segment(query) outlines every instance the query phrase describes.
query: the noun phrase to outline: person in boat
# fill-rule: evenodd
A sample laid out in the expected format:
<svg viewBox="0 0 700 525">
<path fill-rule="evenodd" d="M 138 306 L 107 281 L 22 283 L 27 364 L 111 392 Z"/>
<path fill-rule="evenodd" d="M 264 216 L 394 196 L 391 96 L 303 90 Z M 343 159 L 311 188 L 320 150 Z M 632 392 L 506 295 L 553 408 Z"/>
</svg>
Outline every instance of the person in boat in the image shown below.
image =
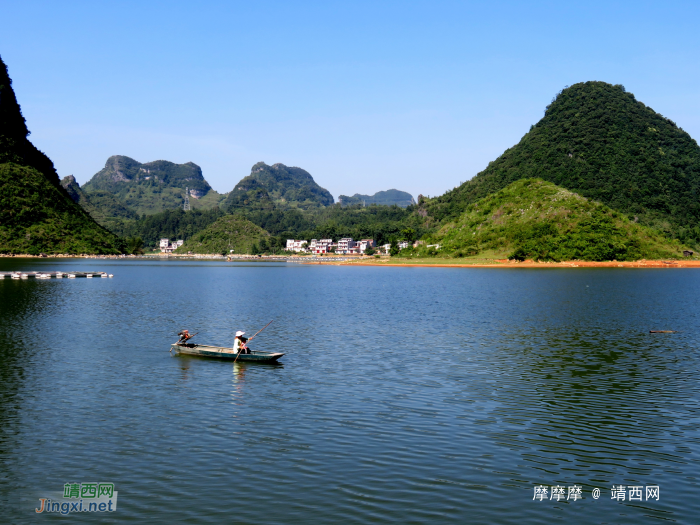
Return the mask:
<svg viewBox="0 0 700 525">
<path fill-rule="evenodd" d="M 183 330 L 177 334 L 181 337 L 177 343 L 178 344 L 185 344 L 189 339 L 193 337 L 194 336 L 190 335 L 188 330 Z"/>
<path fill-rule="evenodd" d="M 250 354 L 250 349 L 246 347 L 247 338 L 242 336 L 246 333 L 242 331 L 237 331 L 235 335 L 234 344 L 233 348 L 234 352 L 239 353 Z"/>
</svg>

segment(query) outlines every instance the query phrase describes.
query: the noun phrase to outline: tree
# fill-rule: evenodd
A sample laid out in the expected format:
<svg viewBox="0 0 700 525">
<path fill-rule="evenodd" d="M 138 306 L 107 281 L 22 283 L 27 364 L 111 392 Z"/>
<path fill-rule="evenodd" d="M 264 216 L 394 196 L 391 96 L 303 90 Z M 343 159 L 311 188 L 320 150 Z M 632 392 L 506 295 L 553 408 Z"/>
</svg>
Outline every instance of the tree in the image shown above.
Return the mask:
<svg viewBox="0 0 700 525">
<path fill-rule="evenodd" d="M 127 254 L 139 255 L 144 253 L 143 248 L 143 241 L 141 237 L 133 237 L 128 240 L 127 247 Z"/>
<path fill-rule="evenodd" d="M 412 228 L 409 228 L 411 227 L 401 230 L 401 234 L 407 242 L 413 243 L 416 239 L 416 231 Z"/>
<path fill-rule="evenodd" d="M 389 253 L 391 257 L 398 255 L 399 251 L 398 243 L 396 239 L 393 239 L 391 242 Z"/>
<path fill-rule="evenodd" d="M 369 256 L 374 255 L 374 254 L 376 250 L 372 247 L 371 246 L 367 248 L 364 253 Z"/>
</svg>

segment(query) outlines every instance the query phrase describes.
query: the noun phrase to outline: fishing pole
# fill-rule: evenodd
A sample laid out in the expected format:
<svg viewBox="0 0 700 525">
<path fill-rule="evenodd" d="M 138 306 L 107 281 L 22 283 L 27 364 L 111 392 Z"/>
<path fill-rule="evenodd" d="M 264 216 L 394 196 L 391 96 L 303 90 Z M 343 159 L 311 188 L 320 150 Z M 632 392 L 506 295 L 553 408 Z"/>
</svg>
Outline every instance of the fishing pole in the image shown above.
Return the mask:
<svg viewBox="0 0 700 525">
<path fill-rule="evenodd" d="M 242 347 L 240 347 L 239 351 L 234 361 L 234 365 L 237 360 L 238 356 L 240 356 L 242 349 L 246 348 L 247 350 L 247 344 L 251 341 L 261 332 L 270 325 L 273 321 L 272 319 L 271 321 L 257 332 L 250 338 L 244 343 Z"/>
</svg>

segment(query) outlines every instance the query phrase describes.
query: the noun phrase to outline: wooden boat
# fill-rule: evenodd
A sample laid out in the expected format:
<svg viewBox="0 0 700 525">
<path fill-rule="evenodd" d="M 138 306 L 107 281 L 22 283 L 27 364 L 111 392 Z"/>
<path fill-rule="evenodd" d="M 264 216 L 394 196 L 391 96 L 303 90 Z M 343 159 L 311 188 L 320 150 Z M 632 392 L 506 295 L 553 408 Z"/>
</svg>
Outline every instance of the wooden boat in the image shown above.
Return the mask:
<svg viewBox="0 0 700 525">
<path fill-rule="evenodd" d="M 191 343 L 183 344 L 175 343 L 171 345 L 171 351 L 176 353 L 223 359 L 234 360 L 241 362 L 276 363 L 278 359 L 282 357 L 285 353 L 275 353 L 251 350 L 251 354 L 238 354 L 229 347 L 222 347 L 198 344 Z"/>
</svg>

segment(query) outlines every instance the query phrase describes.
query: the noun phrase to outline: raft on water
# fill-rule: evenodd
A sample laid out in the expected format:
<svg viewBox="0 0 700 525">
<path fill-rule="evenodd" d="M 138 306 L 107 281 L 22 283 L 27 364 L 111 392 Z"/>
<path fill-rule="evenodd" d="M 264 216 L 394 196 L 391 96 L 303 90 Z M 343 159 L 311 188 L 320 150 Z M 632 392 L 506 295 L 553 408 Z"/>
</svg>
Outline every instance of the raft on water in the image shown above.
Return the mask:
<svg viewBox="0 0 700 525">
<path fill-rule="evenodd" d="M 191 343 L 187 344 L 181 344 L 175 343 L 171 345 L 171 351 L 176 353 L 231 360 L 235 360 L 240 362 L 274 363 L 285 354 L 251 350 L 249 354 L 243 353 L 239 354 L 229 347 L 224 347 L 196 344 Z"/>
</svg>

